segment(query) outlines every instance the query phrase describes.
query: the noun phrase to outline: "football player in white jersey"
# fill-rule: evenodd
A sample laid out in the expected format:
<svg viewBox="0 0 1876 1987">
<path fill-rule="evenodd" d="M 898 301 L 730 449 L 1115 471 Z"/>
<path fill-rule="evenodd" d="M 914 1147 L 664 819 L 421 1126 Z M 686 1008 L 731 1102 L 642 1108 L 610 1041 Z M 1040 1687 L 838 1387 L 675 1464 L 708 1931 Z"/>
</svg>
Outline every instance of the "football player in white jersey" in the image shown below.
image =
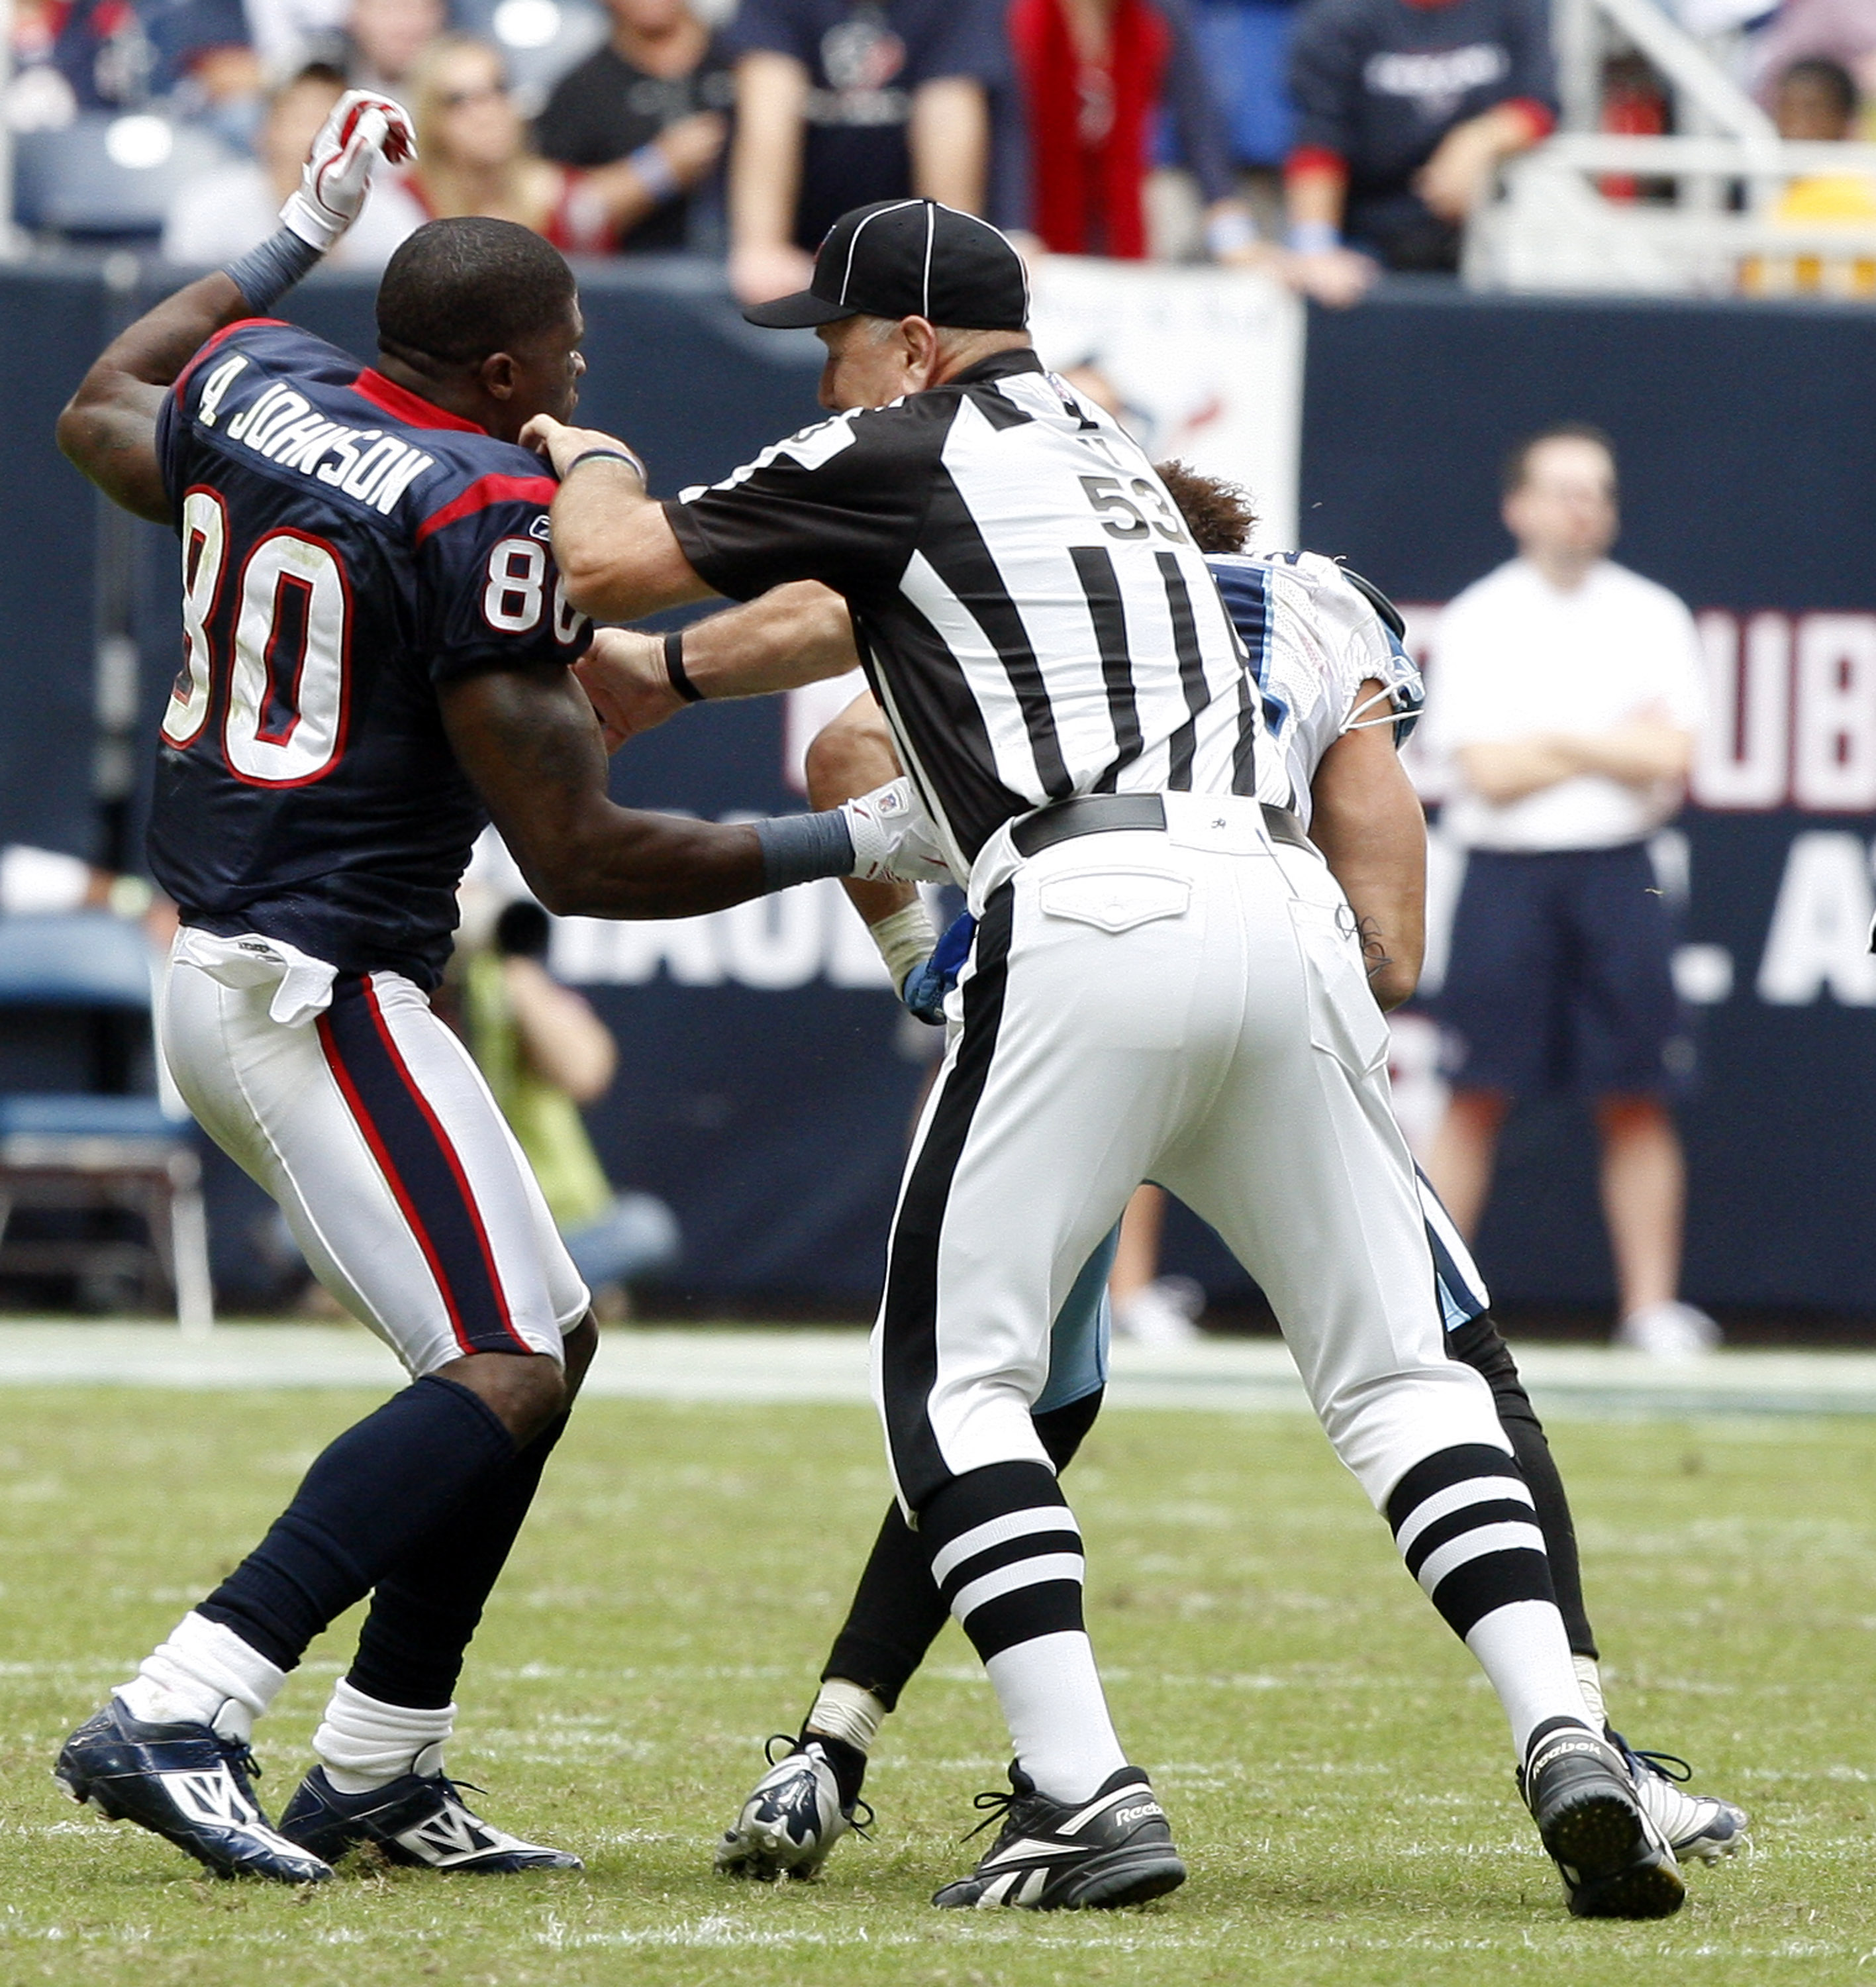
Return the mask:
<svg viewBox="0 0 1876 1987">
<path fill-rule="evenodd" d="M 1273 745 L 1260 764 L 1259 798 L 1310 832 L 1359 918 L 1377 1001 L 1390 1008 L 1412 994 L 1420 970 L 1424 886 L 1421 809 L 1394 751 L 1413 727 L 1424 694 L 1396 609 L 1360 577 L 1318 554 L 1243 552 L 1254 520 L 1241 491 L 1171 464 L 1158 471 L 1207 558 L 1248 652 Z M 867 1806 L 860 1797 L 870 1746 L 948 1614 L 896 1505 L 888 1511 L 802 1730 L 759 1782 L 716 1849 L 718 1869 L 761 1880 L 812 1877 Z M 1484 1377 L 1533 1496 L 1586 1703 L 1606 1724 L 1595 1638 L 1585 1611 L 1571 1516 L 1554 1459 L 1469 1253 L 1423 1176 L 1420 1182 L 1451 1354 Z M 1033 1409 L 1037 1429 L 1058 1469 L 1066 1466 L 1097 1415 L 1106 1376 L 1111 1235 L 1076 1281 L 1053 1331 L 1049 1383 Z M 786 656 L 848 641 L 844 603 L 808 585 L 783 589 L 692 626 L 681 639 L 684 675 L 707 695 L 716 658 L 746 667 L 752 653 Z M 969 943 L 968 925 L 938 940 L 923 904 L 908 887 L 889 882 L 846 885 L 908 1006 L 934 1022 Z M 1635 1752 L 1615 1732 L 1645 1804 L 1679 1859 L 1718 1861 L 1744 1840 L 1746 1817 L 1730 1803 L 1683 1792 L 1686 1765 L 1672 1756 Z M 888 734 L 872 697 L 862 693 L 817 740 L 809 757 L 810 794 L 817 807 L 876 788 L 897 770 Z M 625 702 L 616 672 L 588 681 L 613 741 L 656 715 L 667 662 L 660 642 L 645 637 L 640 697 Z"/>
</svg>

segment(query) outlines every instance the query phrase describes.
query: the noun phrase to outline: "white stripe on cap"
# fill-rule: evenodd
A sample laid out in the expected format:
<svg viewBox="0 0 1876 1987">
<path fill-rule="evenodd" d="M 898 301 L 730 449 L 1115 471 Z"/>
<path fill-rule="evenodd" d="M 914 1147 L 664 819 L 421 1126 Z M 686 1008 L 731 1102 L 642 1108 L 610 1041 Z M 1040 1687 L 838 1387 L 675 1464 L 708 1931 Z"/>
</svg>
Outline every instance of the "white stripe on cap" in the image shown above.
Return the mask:
<svg viewBox="0 0 1876 1987">
<path fill-rule="evenodd" d="M 921 204 L 915 200 L 908 199 L 884 207 L 870 215 L 857 226 L 850 242 L 849 255 L 844 275 L 839 301 L 843 305 L 847 302 L 853 264 L 859 239 L 867 225 L 887 213 Z"/>
<path fill-rule="evenodd" d="M 931 315 L 930 295 L 930 280 L 935 225 L 936 203 L 928 201 L 926 206 L 927 234 L 923 274 L 921 315 L 929 321 Z"/>
</svg>

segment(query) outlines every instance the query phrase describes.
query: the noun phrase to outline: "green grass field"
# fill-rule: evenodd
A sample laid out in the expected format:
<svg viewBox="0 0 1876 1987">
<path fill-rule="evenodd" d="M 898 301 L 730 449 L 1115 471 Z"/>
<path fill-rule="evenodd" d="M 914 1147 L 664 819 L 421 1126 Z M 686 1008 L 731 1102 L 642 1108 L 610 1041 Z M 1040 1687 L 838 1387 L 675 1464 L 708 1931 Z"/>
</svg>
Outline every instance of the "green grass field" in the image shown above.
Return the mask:
<svg viewBox="0 0 1876 1987">
<path fill-rule="evenodd" d="M 1001 1783 L 1005 1745 L 992 1698 L 954 1628 L 884 1737 L 868 1790 L 880 1812 L 876 1840 L 844 1844 L 820 1884 L 751 1890 L 712 1877 L 711 1843 L 759 1768 L 763 1736 L 797 1719 L 884 1498 L 876 1430 L 864 1411 L 588 1404 L 578 1417 L 472 1657 L 453 1769 L 489 1789 L 491 1818 L 578 1849 L 585 1874 L 511 1881 L 353 1871 L 309 1893 L 213 1882 L 157 1840 L 72 1807 L 47 1776 L 60 1737 L 258 1534 L 316 1449 L 369 1402 L 336 1393 L 184 1395 L 80 1389 L 8 1392 L 1 1446 L 0 1987 L 29 1982 L 378 1987 L 379 1983 L 933 1982 L 965 1987 L 1113 1982 L 1424 1983 L 1866 1981 L 1876 1958 L 1871 1774 L 1876 1773 L 1876 1422 L 1561 1425 L 1553 1432 L 1575 1494 L 1615 1715 L 1637 1742 L 1686 1753 L 1708 1785 L 1753 1810 L 1756 1854 L 1692 1878 L 1689 1906 L 1665 1925 L 1576 1924 L 1512 1790 L 1504 1730 L 1483 1681 L 1395 1561 L 1384 1529 L 1302 1418 L 1117 1412 L 1097 1430 L 1070 1480 L 1090 1547 L 1090 1620 L 1124 1739 L 1156 1777 L 1194 1875 L 1160 1904 L 1121 1914 L 938 1914 L 928 1894 L 969 1862 L 970 1796 Z M 268 1796 L 284 1800 L 348 1638 L 342 1624 L 291 1681 L 261 1739 Z"/>
</svg>

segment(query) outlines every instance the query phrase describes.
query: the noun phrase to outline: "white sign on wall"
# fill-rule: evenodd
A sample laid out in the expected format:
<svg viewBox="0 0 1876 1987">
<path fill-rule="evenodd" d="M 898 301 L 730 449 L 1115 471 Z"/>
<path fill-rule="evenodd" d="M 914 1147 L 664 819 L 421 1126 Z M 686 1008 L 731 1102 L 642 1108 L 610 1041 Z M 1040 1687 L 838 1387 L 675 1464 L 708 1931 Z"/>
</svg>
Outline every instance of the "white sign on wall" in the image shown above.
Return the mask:
<svg viewBox="0 0 1876 1987">
<path fill-rule="evenodd" d="M 1255 272 L 1049 256 L 1034 268 L 1032 326 L 1042 359 L 1057 372 L 1085 366 L 1100 373 L 1113 387 L 1123 420 L 1155 461 L 1177 457 L 1195 469 L 1242 483 L 1255 498 L 1261 521 L 1255 542 L 1265 549 L 1289 549 L 1296 544 L 1305 328 L 1303 304 L 1280 284 Z"/>
</svg>

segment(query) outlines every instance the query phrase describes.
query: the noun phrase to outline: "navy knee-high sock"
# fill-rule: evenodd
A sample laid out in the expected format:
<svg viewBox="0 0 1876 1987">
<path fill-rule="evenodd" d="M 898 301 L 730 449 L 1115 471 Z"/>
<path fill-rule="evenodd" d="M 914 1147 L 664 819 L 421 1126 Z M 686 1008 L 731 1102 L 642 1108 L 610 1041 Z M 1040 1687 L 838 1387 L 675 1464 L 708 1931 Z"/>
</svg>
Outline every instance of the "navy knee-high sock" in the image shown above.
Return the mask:
<svg viewBox="0 0 1876 1987">
<path fill-rule="evenodd" d="M 446 1524 L 378 1581 L 347 1680 L 353 1688 L 379 1702 L 416 1709 L 440 1709 L 450 1704 L 470 1640 L 537 1493 L 546 1463 L 571 1418 L 564 1412 L 504 1469 L 487 1477 L 456 1506 Z"/>
<path fill-rule="evenodd" d="M 259 1545 L 196 1611 L 224 1624 L 281 1670 L 295 1668 L 308 1643 L 335 1617 L 365 1595 L 492 1476 L 510 1468 L 517 1459 L 514 1442 L 498 1416 L 475 1392 L 453 1381 L 433 1375 L 419 1380 L 334 1441 L 312 1465 L 292 1501 Z"/>
</svg>

